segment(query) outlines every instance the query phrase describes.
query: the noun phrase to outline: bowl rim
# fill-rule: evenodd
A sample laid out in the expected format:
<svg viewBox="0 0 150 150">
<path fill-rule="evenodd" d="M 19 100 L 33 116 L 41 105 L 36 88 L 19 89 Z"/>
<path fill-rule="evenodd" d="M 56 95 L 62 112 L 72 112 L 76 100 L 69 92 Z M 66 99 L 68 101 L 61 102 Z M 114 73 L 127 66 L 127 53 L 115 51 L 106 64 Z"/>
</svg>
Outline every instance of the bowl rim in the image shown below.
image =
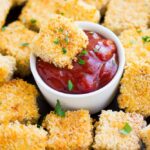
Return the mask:
<svg viewBox="0 0 150 150">
<path fill-rule="evenodd" d="M 117 48 L 117 52 L 120 51 L 121 51 L 120 54 L 121 59 L 119 61 L 119 66 L 117 71 L 115 75 L 111 81 L 103 87 L 95 91 L 87 93 L 81 94 L 70 94 L 61 92 L 54 89 L 47 85 L 40 76 L 37 71 L 36 66 L 36 56 L 32 53 L 31 52 L 30 59 L 30 65 L 31 71 L 35 79 L 36 80 L 48 91 L 49 91 L 54 94 L 57 95 L 70 98 L 72 97 L 79 98 L 85 97 L 84 98 L 91 96 L 92 96 L 99 93 L 99 94 L 103 92 L 108 89 L 111 85 L 115 83 L 117 78 L 119 78 L 122 74 L 124 69 L 125 63 L 125 56 L 124 49 L 119 39 L 112 31 L 105 27 L 101 25 L 94 23 L 86 21 L 77 21 L 75 22 L 79 27 L 83 25 L 84 26 L 89 26 L 93 27 L 93 32 L 94 30 L 94 28 L 101 29 L 99 30 L 104 30 L 105 34 L 107 31 L 107 34 L 113 38 L 116 45 L 118 45 Z M 101 35 L 105 37 L 105 35 L 99 32 Z M 118 54 L 119 56 L 119 53 Z"/>
</svg>

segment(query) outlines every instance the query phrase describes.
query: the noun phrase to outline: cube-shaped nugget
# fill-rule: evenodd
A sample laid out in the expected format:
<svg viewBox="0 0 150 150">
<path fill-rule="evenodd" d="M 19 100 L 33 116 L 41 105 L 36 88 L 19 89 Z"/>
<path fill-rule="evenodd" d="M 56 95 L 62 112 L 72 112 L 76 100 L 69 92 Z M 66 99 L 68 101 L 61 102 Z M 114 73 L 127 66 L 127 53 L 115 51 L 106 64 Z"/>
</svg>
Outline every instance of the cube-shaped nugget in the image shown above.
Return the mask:
<svg viewBox="0 0 150 150">
<path fill-rule="evenodd" d="M 102 114 L 100 115 L 100 119 L 96 126 L 96 132 L 95 139 L 93 147 L 95 150 L 99 150 L 103 149 L 108 150 L 136 150 L 140 149 L 140 143 L 139 134 L 139 130 L 143 128 L 146 124 L 142 116 L 138 114 L 134 113 L 125 113 L 121 111 L 119 112 L 109 110 L 107 111 L 102 111 Z"/>
<path fill-rule="evenodd" d="M 30 48 L 30 44 L 32 41 L 32 40 L 36 33 L 27 29 L 21 22 L 17 21 L 10 24 L 10 25 L 0 32 L 0 53 L 5 54 L 3 55 L 8 55 L 12 56 L 16 58 L 17 66 L 17 74 L 18 72 L 21 76 L 25 76 L 29 74 L 30 73 L 29 60 L 31 50 Z"/>
<path fill-rule="evenodd" d="M 39 117 L 38 109 L 36 99 L 38 95 L 38 93 L 35 87 L 35 86 L 32 85 L 20 79 L 16 79 L 18 80 L 13 80 L 5 83 L 1 86 L 0 87 L 0 124 L 5 123 L 12 122 L 17 120 L 23 123 L 28 123 L 26 122 L 33 123 L 37 122 L 37 121 Z"/>
<path fill-rule="evenodd" d="M 139 113 L 145 116 L 146 117 L 150 116 L 150 63 L 146 62 L 144 63 L 138 62 L 140 63 L 135 62 L 137 63 L 133 63 L 126 67 L 124 75 L 121 81 L 120 95 L 118 98 L 119 107 L 126 110 L 126 112 L 134 112 Z"/>
<path fill-rule="evenodd" d="M 141 130 L 140 135 L 140 136 L 142 140 L 146 146 L 146 150 L 150 150 L 150 125 L 148 125 L 148 126 Z"/>
<path fill-rule="evenodd" d="M 15 58 L 14 58 L 10 56 L 2 56 L 0 53 L 0 85 L 5 82 L 10 80 L 11 78 L 12 80 L 12 77 L 15 71 L 16 67 L 16 62 Z"/>
<path fill-rule="evenodd" d="M 120 34 L 123 30 L 133 28 L 147 28 L 149 23 L 149 12 L 148 1 L 144 0 L 111 0 L 108 6 L 104 22 L 104 25 L 109 28 L 114 32 L 117 34 Z"/>
<path fill-rule="evenodd" d="M 37 126 L 35 125 L 28 125 L 28 126 L 18 123 L 20 122 L 16 122 L 14 123 L 4 124 L 0 125 L 0 149 L 3 150 L 44 150 L 46 149 L 47 139 L 47 132 L 41 128 L 37 128 Z"/>
<path fill-rule="evenodd" d="M 57 150 L 59 149 L 66 150 L 70 149 L 75 150 L 79 149 L 82 150 L 89 150 L 93 140 L 92 132 L 92 128 L 93 130 L 91 119 L 88 111 L 84 110 L 79 110 L 77 111 L 70 111 L 66 112 L 65 117 L 61 117 L 56 114 L 53 112 L 52 112 L 48 115 L 47 115 L 45 120 L 43 123 L 43 127 L 47 129 L 49 133 L 48 148 L 50 150 L 50 149 Z"/>
</svg>

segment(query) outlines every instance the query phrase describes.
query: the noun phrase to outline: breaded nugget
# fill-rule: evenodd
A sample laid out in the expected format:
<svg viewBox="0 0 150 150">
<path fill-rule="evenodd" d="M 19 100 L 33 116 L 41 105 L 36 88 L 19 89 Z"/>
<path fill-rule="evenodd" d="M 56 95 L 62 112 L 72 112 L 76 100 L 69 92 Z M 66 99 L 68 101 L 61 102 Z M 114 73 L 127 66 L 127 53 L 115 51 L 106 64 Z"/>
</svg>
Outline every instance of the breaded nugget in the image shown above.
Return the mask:
<svg viewBox="0 0 150 150">
<path fill-rule="evenodd" d="M 37 35 L 33 41 L 32 45 L 33 53 L 37 56 L 41 58 L 43 60 L 47 62 L 52 63 L 56 66 L 61 68 L 68 67 L 70 70 L 73 66 L 72 65 L 72 60 L 76 60 L 76 55 L 82 51 L 87 46 L 88 42 L 88 38 L 86 34 L 80 29 L 71 20 L 60 15 L 54 15 L 48 20 L 47 24 L 43 25 L 41 29 L 39 34 Z"/>
<path fill-rule="evenodd" d="M 93 126 L 92 125 L 92 121 L 90 117 L 89 112 L 85 110 L 79 110 L 77 111 L 70 111 L 66 112 L 65 117 L 61 117 L 57 115 L 53 112 L 46 116 L 46 118 L 43 123 L 43 127 L 47 129 L 49 133 L 48 148 L 48 150 L 52 150 L 50 149 L 57 150 L 69 150 L 67 149 L 74 150 L 86 150 L 90 149 L 90 145 L 91 145 L 93 140 L 92 133 Z"/>
<path fill-rule="evenodd" d="M 37 126 L 35 125 L 30 125 L 26 126 L 22 124 L 18 123 L 20 122 L 14 122 L 16 123 L 12 123 L 0 125 L 0 150 L 44 150 L 46 149 L 47 139 L 47 132 L 45 131 L 41 128 L 37 128 Z"/>
<path fill-rule="evenodd" d="M 38 109 L 36 101 L 36 99 L 38 95 L 38 93 L 36 89 L 33 85 L 29 84 L 26 82 L 20 79 L 16 79 L 18 80 L 14 80 L 4 83 L 0 88 L 0 124 L 3 123 L 12 122 L 17 120 L 23 123 L 29 122 L 34 123 L 36 122 L 39 117 Z"/>
<path fill-rule="evenodd" d="M 133 63 L 128 66 L 127 67 L 124 74 L 123 78 L 121 81 L 120 95 L 118 98 L 119 107 L 126 110 L 126 112 L 136 112 L 141 114 L 145 116 L 146 117 L 150 116 L 150 63 L 139 63 L 135 62 L 137 63 Z"/>
<path fill-rule="evenodd" d="M 150 36 L 150 29 L 145 30 L 129 29 L 130 30 L 126 30 L 121 33 L 120 38 L 121 41 L 125 49 L 126 59 L 126 64 L 128 64 L 136 61 L 140 62 L 144 62 L 145 60 L 149 60 L 150 56 L 150 42 L 146 41 L 148 42 L 145 41 L 146 37 L 148 39 L 149 34 Z"/>
<path fill-rule="evenodd" d="M 148 125 L 148 126 L 141 130 L 140 135 L 140 136 L 142 140 L 146 146 L 146 150 L 150 150 L 150 125 Z"/>
<path fill-rule="evenodd" d="M 12 3 L 11 0 L 0 0 L 0 30 L 1 28 L 4 24 L 7 16 L 11 7 L 12 7 Z"/>
<path fill-rule="evenodd" d="M 104 26 L 108 27 L 110 29 L 117 34 L 120 34 L 123 30 L 133 28 L 146 28 L 148 27 L 149 17 L 149 10 L 147 0 L 111 0 L 109 4 L 108 5 L 106 14 L 104 22 Z"/>
<path fill-rule="evenodd" d="M 0 53 L 0 85 L 5 82 L 10 80 L 12 77 L 15 71 L 16 67 L 16 62 L 15 58 L 14 58 L 10 56 L 2 56 Z"/>
<path fill-rule="evenodd" d="M 134 113 L 125 113 L 121 111 L 119 112 L 109 110 L 107 111 L 102 111 L 102 114 L 100 115 L 100 119 L 98 123 L 97 123 L 95 139 L 93 147 L 96 150 L 136 150 L 140 149 L 140 143 L 139 134 L 139 130 L 144 127 L 145 127 L 146 123 L 141 115 Z M 127 124 L 129 125 L 131 129 L 129 133 L 127 134 L 122 134 L 121 131 L 124 127 L 126 123 Z"/>
<path fill-rule="evenodd" d="M 31 53 L 30 45 L 29 45 L 31 42 L 36 33 L 27 29 L 21 22 L 17 21 L 12 23 L 5 29 L 6 30 L 0 32 L 0 52 L 5 55 L 9 55 L 14 57 L 16 58 L 17 66 L 17 74 L 18 72 L 21 76 L 25 76 L 29 74 L 30 72 L 29 61 L 30 51 Z"/>
<path fill-rule="evenodd" d="M 76 21 L 83 20 L 81 21 L 86 21 L 99 22 L 100 18 L 100 14 L 98 10 L 97 10 L 95 6 L 92 6 L 86 3 L 81 0 L 40 0 L 29 0 L 26 5 L 23 9 L 20 19 L 27 27 L 38 30 L 41 26 L 41 25 L 49 20 L 50 13 L 51 14 L 60 14 L 72 19 Z"/>
</svg>

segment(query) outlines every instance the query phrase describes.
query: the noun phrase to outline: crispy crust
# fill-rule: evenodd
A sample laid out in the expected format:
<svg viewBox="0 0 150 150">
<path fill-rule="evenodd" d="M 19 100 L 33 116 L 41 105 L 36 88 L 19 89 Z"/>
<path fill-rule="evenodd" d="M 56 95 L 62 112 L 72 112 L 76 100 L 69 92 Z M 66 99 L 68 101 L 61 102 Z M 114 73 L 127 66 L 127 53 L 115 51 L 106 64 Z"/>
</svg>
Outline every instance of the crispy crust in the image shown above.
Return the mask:
<svg viewBox="0 0 150 150">
<path fill-rule="evenodd" d="M 16 123 L 12 123 L 0 125 L 0 149 L 3 150 L 45 150 L 47 142 L 47 132 L 45 131 L 41 128 L 37 128 L 36 125 L 30 125 L 26 126 L 19 123 L 20 122 L 14 122 Z"/>
<path fill-rule="evenodd" d="M 4 24 L 7 16 L 11 7 L 12 7 L 12 3 L 11 0 L 0 0 L 0 30 L 1 28 Z"/>
<path fill-rule="evenodd" d="M 31 52 L 30 45 L 28 46 L 22 46 L 21 44 L 25 43 L 29 43 L 30 44 L 32 40 L 36 33 L 27 29 L 21 22 L 17 21 L 12 23 L 5 29 L 5 31 L 0 31 L 0 52 L 5 55 L 9 55 L 14 57 L 15 59 L 16 57 L 17 67 L 17 73 L 24 77 L 25 76 L 30 74 L 29 60 L 30 52 Z"/>
<path fill-rule="evenodd" d="M 77 111 L 70 111 L 66 112 L 66 116 L 63 118 L 58 116 L 52 112 L 48 115 L 47 114 L 46 118 L 43 123 L 43 127 L 47 129 L 49 133 L 48 148 L 48 150 L 52 150 L 50 149 L 57 150 L 69 150 L 67 149 L 76 150 L 78 149 L 83 150 L 87 150 L 89 149 L 91 144 L 92 144 L 93 139 L 92 134 L 92 130 L 93 128 L 91 119 L 88 111 L 84 110 L 79 110 Z"/>
<path fill-rule="evenodd" d="M 41 25 L 49 20 L 50 13 L 51 14 L 61 14 L 76 21 L 83 20 L 81 21 L 86 21 L 99 22 L 100 18 L 100 14 L 96 7 L 89 5 L 86 3 L 80 0 L 69 0 L 65 1 L 65 0 L 60 2 L 59 0 L 29 0 L 26 5 L 23 9 L 20 19 L 27 27 L 37 30 L 41 27 Z M 34 23 L 30 20 L 35 19 L 36 21 Z"/>
<path fill-rule="evenodd" d="M 150 34 L 150 29 L 146 30 L 128 29 L 130 30 L 125 30 L 125 31 L 121 33 L 120 37 L 119 37 L 125 49 L 126 59 L 126 64 L 128 65 L 130 63 L 134 62 L 138 61 L 136 62 L 141 62 L 141 63 L 149 60 L 150 56 L 150 42 L 144 42 L 142 39 L 142 37 L 149 36 Z"/>
<path fill-rule="evenodd" d="M 125 113 L 121 111 L 119 112 L 109 110 L 107 111 L 102 111 L 102 114 L 100 115 L 100 119 L 98 123 L 97 123 L 95 139 L 94 148 L 96 150 L 136 150 L 140 149 L 140 143 L 139 134 L 139 130 L 144 127 L 145 127 L 146 123 L 141 115 L 134 113 Z M 132 130 L 128 135 L 124 135 L 119 132 L 124 126 L 127 122 L 132 128 Z"/>
<path fill-rule="evenodd" d="M 148 63 L 131 63 L 126 69 L 122 81 L 121 79 L 121 84 L 120 95 L 118 98 L 119 107 L 122 109 L 124 109 L 128 112 L 136 112 L 141 114 L 145 116 L 146 117 L 150 116 L 150 64 Z"/>
<path fill-rule="evenodd" d="M 38 93 L 35 87 L 35 86 L 32 85 L 20 79 L 16 80 L 14 80 L 4 83 L 0 88 L 0 124 L 2 123 L 6 123 L 15 121 L 17 120 L 24 123 L 28 122 L 35 123 L 39 117 L 37 103 L 36 104 L 36 99 L 38 95 Z"/>
<path fill-rule="evenodd" d="M 40 32 L 35 38 L 32 45 L 33 51 L 34 54 L 39 57 L 43 60 L 47 62 L 52 63 L 56 66 L 61 68 L 68 67 L 70 70 L 73 66 L 72 65 L 72 60 L 74 60 L 76 59 L 76 55 L 82 51 L 86 47 L 88 43 L 88 38 L 84 32 L 80 29 L 70 20 L 62 16 L 58 15 L 54 15 L 49 19 L 47 24 L 43 25 L 43 26 L 40 31 Z M 63 48 L 65 48 L 67 52 L 64 55 L 63 51 Z M 59 43 L 54 43 L 54 42 L 57 38 L 59 41 Z M 68 38 L 68 42 L 65 41 L 66 36 Z M 60 31 L 61 28 L 64 31 Z"/>
<path fill-rule="evenodd" d="M 112 0 L 108 5 L 108 6 L 105 18 L 104 25 L 109 28 L 114 32 L 117 34 L 120 34 L 123 30 L 133 28 L 146 28 L 148 27 L 149 17 L 149 11 L 148 4 L 147 0 L 126 0 Z"/>
<path fill-rule="evenodd" d="M 12 80 L 12 77 L 15 71 L 16 67 L 16 62 L 15 58 L 14 58 L 10 56 L 2 56 L 0 53 L 0 85 L 5 82 L 10 80 L 11 78 Z"/>
<path fill-rule="evenodd" d="M 142 140 L 146 146 L 146 150 L 150 150 L 150 125 L 148 125 L 148 126 L 141 130 L 140 135 L 140 136 Z"/>
</svg>

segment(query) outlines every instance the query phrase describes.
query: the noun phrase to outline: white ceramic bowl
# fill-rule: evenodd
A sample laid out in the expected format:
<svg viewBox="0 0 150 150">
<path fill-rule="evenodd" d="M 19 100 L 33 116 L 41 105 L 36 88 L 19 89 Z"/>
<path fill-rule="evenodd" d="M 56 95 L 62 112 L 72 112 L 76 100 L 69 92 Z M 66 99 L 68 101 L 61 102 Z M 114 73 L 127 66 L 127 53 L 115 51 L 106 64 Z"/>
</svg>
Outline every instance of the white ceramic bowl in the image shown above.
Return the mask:
<svg viewBox="0 0 150 150">
<path fill-rule="evenodd" d="M 116 35 L 108 29 L 100 25 L 89 22 L 76 22 L 79 27 L 84 30 L 94 31 L 101 34 L 102 35 L 106 38 L 110 39 L 114 41 L 117 47 L 119 59 L 119 67 L 117 72 L 113 79 L 105 86 L 102 88 L 96 91 L 90 93 L 84 94 L 67 94 L 60 92 L 57 91 L 48 86 L 41 78 L 38 73 L 36 67 L 36 57 L 32 54 L 30 58 L 30 65 L 32 73 L 37 84 L 40 90 L 50 105 L 53 107 L 55 106 L 57 99 L 59 99 L 64 109 L 70 110 L 83 109 L 87 109 L 89 110 L 91 114 L 96 113 L 103 109 L 107 106 L 109 105 L 117 91 L 118 86 L 123 72 L 125 61 L 125 59 L 124 50 L 120 41 Z"/>
</svg>

